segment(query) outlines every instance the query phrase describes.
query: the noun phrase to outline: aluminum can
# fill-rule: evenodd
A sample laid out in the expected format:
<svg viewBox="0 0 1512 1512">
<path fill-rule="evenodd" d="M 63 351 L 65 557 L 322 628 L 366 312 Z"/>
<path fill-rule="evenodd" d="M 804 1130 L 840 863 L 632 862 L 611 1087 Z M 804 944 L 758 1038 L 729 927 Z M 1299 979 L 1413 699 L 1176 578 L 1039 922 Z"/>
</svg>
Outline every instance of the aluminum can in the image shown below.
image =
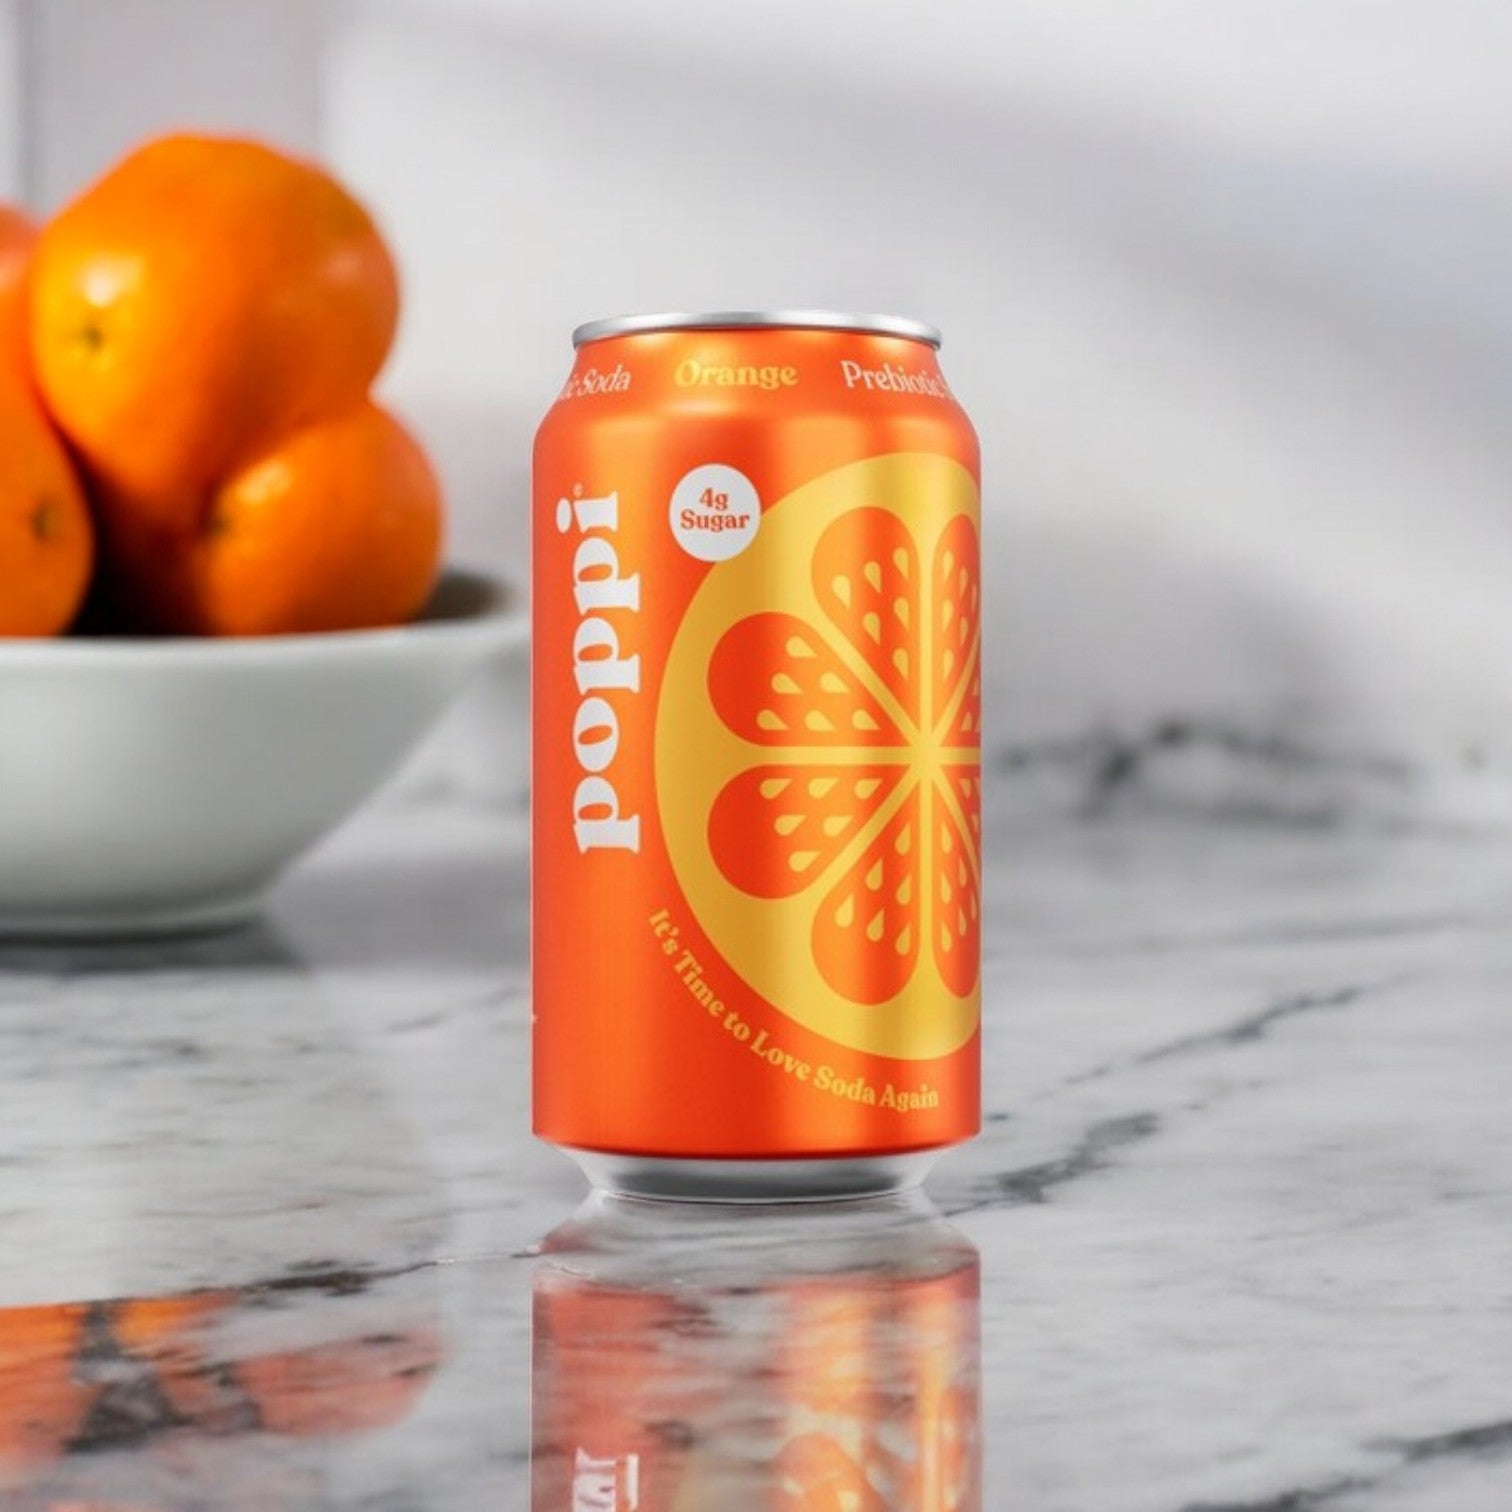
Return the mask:
<svg viewBox="0 0 1512 1512">
<path fill-rule="evenodd" d="M 981 1512 L 979 1263 L 974 1246 L 936 1214 L 879 1211 L 872 1201 L 741 1218 L 729 1208 L 629 1203 L 610 1197 L 548 1239 L 533 1281 L 532 1512 L 695 1512 L 727 1508 L 758 1512 Z"/>
<path fill-rule="evenodd" d="M 536 437 L 533 474 L 533 945 L 535 1130 L 575 1154 L 597 1183 L 641 1196 L 778 1199 L 853 1195 L 917 1181 L 938 1149 L 972 1136 L 980 1124 L 980 614 L 978 442 L 937 366 L 938 333 L 913 321 L 809 312 L 728 312 L 710 315 L 632 317 L 579 328 L 576 365 Z"/>
</svg>

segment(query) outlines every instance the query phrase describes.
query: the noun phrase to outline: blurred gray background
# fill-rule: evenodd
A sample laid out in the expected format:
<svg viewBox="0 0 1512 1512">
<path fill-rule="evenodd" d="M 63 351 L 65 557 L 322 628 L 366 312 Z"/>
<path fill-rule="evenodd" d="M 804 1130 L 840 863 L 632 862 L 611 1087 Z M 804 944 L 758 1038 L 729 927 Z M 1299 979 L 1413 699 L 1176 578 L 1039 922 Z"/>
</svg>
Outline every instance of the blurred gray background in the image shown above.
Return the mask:
<svg viewBox="0 0 1512 1512">
<path fill-rule="evenodd" d="M 1401 760 L 1472 786 L 1512 751 L 1507 652 L 1512 651 L 1512 9 L 1500 0 L 956 0 L 765 0 L 759 4 L 603 0 L 3 0 L 0 69 L 13 107 L 0 124 L 0 187 L 54 207 L 141 135 L 181 123 L 254 130 L 326 157 L 376 209 L 397 247 L 409 288 L 404 330 L 384 387 L 436 450 L 453 498 L 452 556 L 521 568 L 530 432 L 570 364 L 569 330 L 583 318 L 632 309 L 822 304 L 919 315 L 945 329 L 944 366 L 980 429 L 985 453 L 996 734 L 1025 763 L 1067 741 L 1097 739 L 1134 749 L 1195 729 L 1231 752 L 1270 742 L 1304 760 Z"/>
</svg>

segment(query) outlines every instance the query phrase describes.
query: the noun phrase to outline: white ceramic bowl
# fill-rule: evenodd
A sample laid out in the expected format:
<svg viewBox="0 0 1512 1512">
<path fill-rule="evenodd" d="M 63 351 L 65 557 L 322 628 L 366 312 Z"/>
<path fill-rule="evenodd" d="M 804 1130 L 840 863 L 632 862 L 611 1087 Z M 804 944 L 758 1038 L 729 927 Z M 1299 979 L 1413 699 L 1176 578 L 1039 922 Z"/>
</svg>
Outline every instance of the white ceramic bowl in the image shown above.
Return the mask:
<svg viewBox="0 0 1512 1512">
<path fill-rule="evenodd" d="M 0 640 L 0 935 L 33 937 L 156 933 L 218 926 L 243 919 L 279 873 L 361 802 L 395 766 L 483 659 L 525 644 L 527 625 L 519 595 L 480 575 L 449 573 L 420 621 L 397 629 L 243 640 Z"/>
</svg>

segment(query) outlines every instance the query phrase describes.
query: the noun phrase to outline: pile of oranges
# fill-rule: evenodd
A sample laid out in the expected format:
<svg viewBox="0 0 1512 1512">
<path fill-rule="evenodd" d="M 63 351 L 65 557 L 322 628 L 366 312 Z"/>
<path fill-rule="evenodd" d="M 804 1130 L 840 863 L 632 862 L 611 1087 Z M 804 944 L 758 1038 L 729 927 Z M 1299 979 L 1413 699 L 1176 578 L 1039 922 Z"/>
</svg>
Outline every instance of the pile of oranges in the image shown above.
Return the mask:
<svg viewBox="0 0 1512 1512">
<path fill-rule="evenodd" d="M 0 637 L 61 635 L 83 618 L 109 631 L 255 636 L 401 624 L 420 610 L 434 585 L 441 545 L 442 501 L 434 472 L 418 442 L 369 394 L 395 338 L 400 293 L 393 259 L 369 213 L 324 170 L 252 141 L 174 135 L 137 149 L 40 229 L 15 210 L 0 206 Z"/>
</svg>

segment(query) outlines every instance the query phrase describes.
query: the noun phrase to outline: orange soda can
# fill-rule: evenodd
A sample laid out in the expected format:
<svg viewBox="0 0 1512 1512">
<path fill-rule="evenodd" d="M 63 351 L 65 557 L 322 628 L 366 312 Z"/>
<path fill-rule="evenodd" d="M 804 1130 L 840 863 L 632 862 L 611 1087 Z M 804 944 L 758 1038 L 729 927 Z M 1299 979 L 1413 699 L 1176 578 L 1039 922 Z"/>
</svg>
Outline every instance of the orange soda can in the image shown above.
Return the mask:
<svg viewBox="0 0 1512 1512">
<path fill-rule="evenodd" d="M 806 312 L 735 313 L 597 321 L 576 331 L 577 363 L 535 439 L 533 494 L 533 965 L 535 1131 L 573 1153 L 597 1184 L 643 1197 L 816 1199 L 892 1189 L 921 1179 L 933 1153 L 978 1131 L 980 1103 L 980 591 L 978 442 L 937 365 L 938 332 L 909 320 Z"/>
</svg>

